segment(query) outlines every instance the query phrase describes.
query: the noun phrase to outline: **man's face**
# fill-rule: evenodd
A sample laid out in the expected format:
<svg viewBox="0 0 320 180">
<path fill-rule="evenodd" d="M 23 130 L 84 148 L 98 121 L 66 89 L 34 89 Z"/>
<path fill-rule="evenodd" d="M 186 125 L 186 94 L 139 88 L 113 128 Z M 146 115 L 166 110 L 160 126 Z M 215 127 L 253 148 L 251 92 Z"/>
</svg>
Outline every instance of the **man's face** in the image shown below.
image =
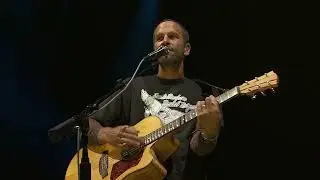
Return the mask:
<svg viewBox="0 0 320 180">
<path fill-rule="evenodd" d="M 156 49 L 162 45 L 164 46 L 168 46 L 169 50 L 169 52 L 167 55 L 159 57 L 158 61 L 161 65 L 166 66 L 175 66 L 179 65 L 184 58 L 184 56 L 188 55 L 189 53 L 189 48 L 187 48 L 186 49 L 183 35 L 183 31 L 179 25 L 174 22 L 170 21 L 166 21 L 159 24 L 155 32 L 154 50 L 155 49 Z"/>
</svg>

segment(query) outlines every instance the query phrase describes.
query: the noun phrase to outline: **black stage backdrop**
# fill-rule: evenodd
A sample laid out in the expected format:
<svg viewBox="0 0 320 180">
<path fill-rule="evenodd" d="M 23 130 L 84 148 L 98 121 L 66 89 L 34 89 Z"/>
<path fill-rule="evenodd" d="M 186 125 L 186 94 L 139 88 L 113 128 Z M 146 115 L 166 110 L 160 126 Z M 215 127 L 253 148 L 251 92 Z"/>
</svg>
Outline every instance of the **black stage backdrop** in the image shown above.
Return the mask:
<svg viewBox="0 0 320 180">
<path fill-rule="evenodd" d="M 224 88 L 231 88 L 264 73 L 272 70 L 279 75 L 280 85 L 275 94 L 259 95 L 255 101 L 246 96 L 234 99 L 223 106 L 225 125 L 217 151 L 204 159 L 198 167 L 208 179 L 216 179 L 255 178 L 253 179 L 300 177 L 306 180 L 319 165 L 319 150 L 318 116 L 313 115 L 317 109 L 319 86 L 316 82 L 317 68 L 311 62 L 317 58 L 308 56 L 316 47 L 306 48 L 310 43 L 303 40 L 313 40 L 309 25 L 312 16 L 302 16 L 313 12 L 305 9 L 303 4 L 283 3 L 276 1 L 253 2 L 245 1 L 141 1 L 116 1 L 112 2 L 96 0 L 84 1 L 66 0 L 34 1 L 10 0 L 1 2 L 2 27 L 0 35 L 1 83 L 1 156 L 3 177 L 8 174 L 11 179 L 29 178 L 36 179 L 62 179 L 68 164 L 76 149 L 76 139 L 64 140 L 58 143 L 51 143 L 47 135 L 48 129 L 64 121 L 112 89 L 117 79 L 130 76 L 141 58 L 152 50 L 152 29 L 156 22 L 164 18 L 171 18 L 182 22 L 190 32 L 192 48 L 191 56 L 186 60 L 186 76 L 201 79 Z"/>
</svg>

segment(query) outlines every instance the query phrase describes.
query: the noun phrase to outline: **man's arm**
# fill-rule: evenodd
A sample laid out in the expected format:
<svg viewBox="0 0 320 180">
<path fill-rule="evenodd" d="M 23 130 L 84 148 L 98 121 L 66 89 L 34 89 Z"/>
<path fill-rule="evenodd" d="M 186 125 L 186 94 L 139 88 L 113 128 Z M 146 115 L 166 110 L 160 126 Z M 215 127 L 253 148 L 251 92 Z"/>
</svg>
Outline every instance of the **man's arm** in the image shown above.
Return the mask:
<svg viewBox="0 0 320 180">
<path fill-rule="evenodd" d="M 220 128 L 221 126 L 222 116 L 222 112 L 221 107 L 216 100 L 214 96 L 210 96 L 206 98 L 205 97 L 205 101 L 198 101 L 196 110 L 198 115 L 197 118 L 196 127 L 190 142 L 190 146 L 191 150 L 200 156 L 206 155 L 212 152 L 216 146 L 219 135 Z"/>
<path fill-rule="evenodd" d="M 101 131 L 107 127 L 116 126 L 120 124 L 121 115 L 120 114 L 122 108 L 121 95 L 118 97 L 108 106 L 102 109 L 101 109 L 93 115 L 94 116 L 89 117 L 89 121 L 88 140 L 88 144 L 93 145 L 100 145 L 106 142 L 104 142 L 104 141 L 99 134 L 101 134 Z M 115 94 L 115 93 L 99 105 L 99 109 L 100 108 L 112 98 Z"/>
<path fill-rule="evenodd" d="M 112 145 L 120 147 L 125 146 L 138 146 L 142 143 L 142 139 L 138 138 L 138 133 L 134 127 L 126 125 L 122 125 L 114 127 L 105 127 L 101 126 L 99 122 L 94 119 L 91 118 L 89 119 L 90 127 L 88 134 L 89 143 L 87 144 L 94 145 L 100 145 L 108 143 L 112 144 Z"/>
<path fill-rule="evenodd" d="M 218 140 L 220 127 L 215 130 L 217 131 L 212 134 L 214 135 L 208 136 L 197 126 L 195 132 L 194 132 L 190 142 L 190 147 L 193 152 L 200 156 L 204 156 L 209 154 L 215 149 Z"/>
<path fill-rule="evenodd" d="M 88 143 L 90 145 L 100 145 L 108 143 L 116 146 L 139 145 L 142 141 L 137 137 L 138 133 L 134 127 L 127 126 L 129 119 L 125 118 L 124 114 L 128 114 L 129 110 L 129 106 L 125 106 L 125 104 L 123 101 L 123 94 L 116 98 L 113 102 L 108 105 L 110 106 L 105 107 L 97 112 L 92 116 L 89 119 Z M 116 92 L 106 100 L 100 104 L 99 103 L 100 108 L 112 97 L 118 92 Z"/>
<path fill-rule="evenodd" d="M 101 129 L 103 128 L 99 122 L 94 119 L 90 118 L 89 119 L 89 124 L 88 139 L 88 143 L 91 145 L 102 145 L 101 140 L 98 135 Z"/>
</svg>

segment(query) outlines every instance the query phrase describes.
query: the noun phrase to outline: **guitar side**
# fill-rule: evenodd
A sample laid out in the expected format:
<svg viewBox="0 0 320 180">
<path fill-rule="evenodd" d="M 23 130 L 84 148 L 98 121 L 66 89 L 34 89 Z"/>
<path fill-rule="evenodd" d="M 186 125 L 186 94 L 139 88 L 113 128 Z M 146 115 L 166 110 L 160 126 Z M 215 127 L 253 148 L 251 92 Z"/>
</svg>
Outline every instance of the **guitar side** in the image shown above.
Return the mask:
<svg viewBox="0 0 320 180">
<path fill-rule="evenodd" d="M 91 179 L 112 180 L 118 180 L 122 179 L 129 180 L 137 179 L 142 180 L 160 180 L 164 178 L 167 172 L 165 168 L 162 166 L 162 162 L 166 160 L 177 148 L 179 144 L 179 141 L 169 134 L 164 136 L 160 139 L 146 146 L 142 153 L 135 158 L 128 160 L 122 160 L 121 155 L 121 148 L 119 148 L 106 144 L 98 146 L 88 146 L 88 154 L 91 165 Z M 139 132 L 138 136 L 141 137 L 146 135 L 162 126 L 160 119 L 154 116 L 151 116 L 144 119 L 138 123 L 134 126 Z M 65 180 L 78 180 L 77 153 L 70 162 L 65 175 Z M 107 163 L 107 172 L 106 176 L 102 177 L 100 173 L 99 166 L 100 159 L 104 154 L 104 152 L 108 152 Z M 79 152 L 80 162 L 82 155 L 82 148 Z"/>
</svg>

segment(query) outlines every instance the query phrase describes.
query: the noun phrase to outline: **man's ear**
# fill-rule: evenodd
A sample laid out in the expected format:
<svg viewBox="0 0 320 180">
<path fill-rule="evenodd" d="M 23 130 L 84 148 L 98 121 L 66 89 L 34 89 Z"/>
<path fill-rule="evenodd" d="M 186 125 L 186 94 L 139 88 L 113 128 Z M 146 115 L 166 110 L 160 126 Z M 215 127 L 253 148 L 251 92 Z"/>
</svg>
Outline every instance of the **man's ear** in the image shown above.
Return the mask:
<svg viewBox="0 0 320 180">
<path fill-rule="evenodd" d="M 191 44 L 189 42 L 185 44 L 184 53 L 185 56 L 188 56 L 190 54 L 191 48 Z"/>
</svg>

